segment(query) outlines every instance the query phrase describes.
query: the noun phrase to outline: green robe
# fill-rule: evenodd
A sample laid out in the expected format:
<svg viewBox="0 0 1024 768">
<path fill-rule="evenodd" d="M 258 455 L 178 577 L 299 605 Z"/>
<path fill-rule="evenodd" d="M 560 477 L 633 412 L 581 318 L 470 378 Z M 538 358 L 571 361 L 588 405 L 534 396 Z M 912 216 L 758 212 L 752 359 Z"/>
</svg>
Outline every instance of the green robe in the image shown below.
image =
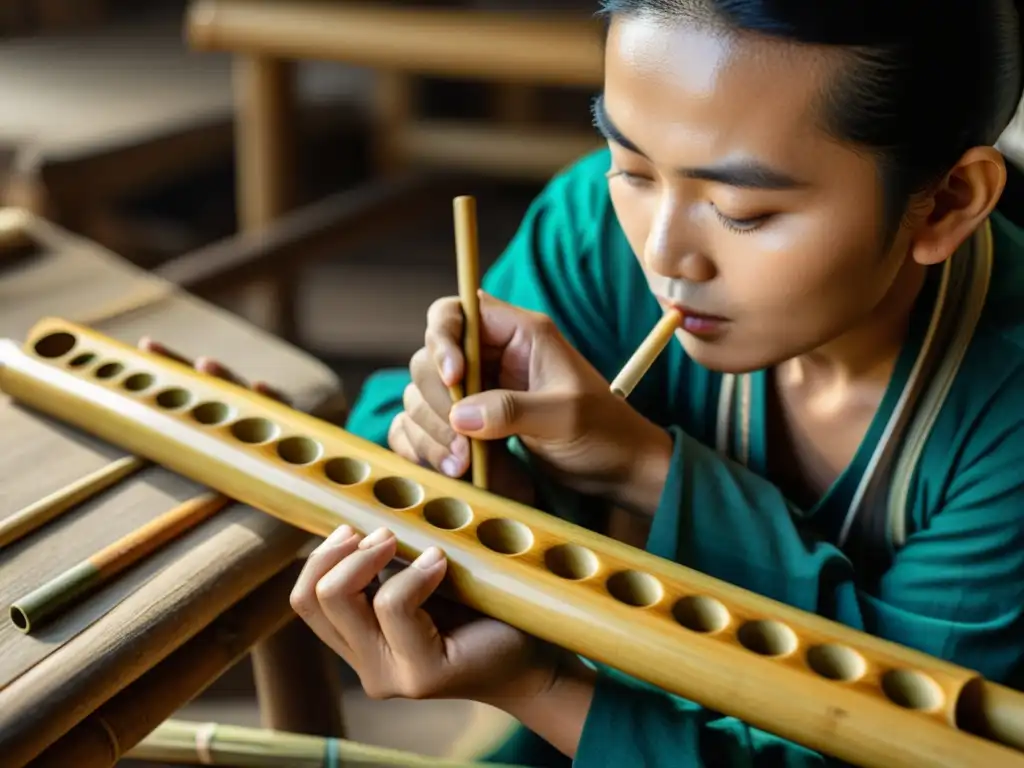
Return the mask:
<svg viewBox="0 0 1024 768">
<path fill-rule="evenodd" d="M 710 372 L 688 358 L 680 344 L 671 344 L 630 398 L 636 408 L 671 432 L 676 443 L 672 466 L 646 547 L 649 552 L 783 602 L 975 670 L 990 679 L 1020 688 L 1024 667 L 1024 232 L 999 211 L 943 268 L 936 268 L 915 308 L 908 337 L 881 406 L 850 466 L 812 509 L 798 509 L 765 476 L 769 437 L 765 432 L 766 371 L 736 377 Z M 607 150 L 583 158 L 552 181 L 532 205 L 516 237 L 484 278 L 484 289 L 503 300 L 550 316 L 573 345 L 610 381 L 662 315 L 617 221 L 606 190 Z M 577 766 L 821 766 L 839 763 L 793 743 L 649 687 L 603 667 L 575 761 Z M 390 420 L 401 410 L 408 371 L 383 371 L 368 381 L 347 425 L 352 432 L 385 446 Z M 517 736 L 516 748 L 537 747 L 536 757 L 505 750 L 494 758 L 538 765 L 570 765 L 527 733 Z M 548 495 L 547 510 L 588 525 L 565 495 Z"/>
</svg>

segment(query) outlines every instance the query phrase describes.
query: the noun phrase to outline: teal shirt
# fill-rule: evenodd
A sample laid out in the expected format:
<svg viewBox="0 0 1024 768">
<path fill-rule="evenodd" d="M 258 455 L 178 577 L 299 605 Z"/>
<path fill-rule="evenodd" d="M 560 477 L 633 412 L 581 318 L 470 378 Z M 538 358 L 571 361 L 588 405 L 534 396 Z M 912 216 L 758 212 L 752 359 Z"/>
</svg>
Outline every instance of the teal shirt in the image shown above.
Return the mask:
<svg viewBox="0 0 1024 768">
<path fill-rule="evenodd" d="M 1024 233 L 998 213 L 992 215 L 989 250 L 979 235 L 946 284 L 937 272 L 921 295 L 891 383 L 869 431 L 849 467 L 812 509 L 798 509 L 766 478 L 765 371 L 734 378 L 709 371 L 688 358 L 680 344 L 671 344 L 630 398 L 636 408 L 672 433 L 675 447 L 671 469 L 647 544 L 648 551 L 753 591 L 980 672 L 989 679 L 1020 688 L 1024 672 L 1024 318 Z M 516 305 L 547 314 L 602 374 L 611 380 L 662 315 L 617 221 L 606 190 L 607 151 L 584 157 L 552 181 L 531 206 L 515 238 L 482 282 L 487 292 Z M 577 766 L 819 766 L 836 764 L 832 759 L 603 668 L 576 757 Z M 914 422 L 900 440 L 905 455 L 916 449 L 909 471 L 884 462 L 876 469 L 884 492 L 864 498 L 853 526 L 846 525 L 863 480 L 905 390 L 922 391 L 925 399 L 915 413 L 931 414 L 931 420 Z M 347 425 L 352 432 L 385 446 L 389 423 L 401 409 L 408 371 L 383 371 L 368 381 Z M 928 369 L 913 376 L 931 326 L 938 328 Z M 950 384 L 929 409 L 927 385 L 944 380 Z M 576 510 L 552 503 L 550 512 L 576 518 Z M 934 312 L 941 295 L 945 312 Z"/>
</svg>

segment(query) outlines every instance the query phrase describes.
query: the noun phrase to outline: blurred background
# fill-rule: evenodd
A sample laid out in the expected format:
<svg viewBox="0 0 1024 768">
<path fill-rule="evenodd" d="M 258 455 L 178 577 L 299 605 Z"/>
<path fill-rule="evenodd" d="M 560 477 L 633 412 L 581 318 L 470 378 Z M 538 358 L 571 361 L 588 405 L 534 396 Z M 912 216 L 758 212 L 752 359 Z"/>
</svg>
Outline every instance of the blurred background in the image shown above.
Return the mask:
<svg viewBox="0 0 1024 768">
<path fill-rule="evenodd" d="M 434 299 L 457 292 L 451 200 L 457 193 L 477 196 L 483 269 L 500 255 L 534 195 L 557 170 L 600 144 L 590 122 L 589 103 L 601 83 L 601 39 L 596 0 L 430 0 L 399 2 L 186 2 L 182 0 L 1 0 L 0 9 L 0 189 L 3 206 L 19 206 L 280 336 L 328 364 L 337 373 L 351 402 L 368 372 L 383 366 L 404 366 L 421 343 L 426 310 Z M 344 716 L 350 739 L 434 755 L 472 753 L 508 725 L 497 713 L 455 702 L 420 704 L 365 701 L 356 680 L 339 665 L 344 684 Z M 239 664 L 180 715 L 188 719 L 259 725 L 249 661 Z"/>
</svg>

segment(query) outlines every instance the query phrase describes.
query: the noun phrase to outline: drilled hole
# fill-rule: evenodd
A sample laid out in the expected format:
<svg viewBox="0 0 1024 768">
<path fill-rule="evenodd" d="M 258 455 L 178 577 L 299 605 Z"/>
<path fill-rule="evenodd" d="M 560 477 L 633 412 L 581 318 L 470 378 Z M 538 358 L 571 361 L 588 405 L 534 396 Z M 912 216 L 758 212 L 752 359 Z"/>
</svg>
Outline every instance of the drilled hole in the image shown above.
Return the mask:
<svg viewBox="0 0 1024 768">
<path fill-rule="evenodd" d="M 138 373 L 130 376 L 123 382 L 122 386 L 127 390 L 133 392 L 140 392 L 146 390 L 153 384 L 155 380 L 153 376 L 147 373 Z"/>
<path fill-rule="evenodd" d="M 267 442 L 275 438 L 279 432 L 276 425 L 266 419 L 256 417 L 243 419 L 233 424 L 231 428 L 232 435 L 242 442 L 250 444 L 259 444 Z"/>
<path fill-rule="evenodd" d="M 189 404 L 192 398 L 189 392 L 180 388 L 169 388 L 159 393 L 156 398 L 156 402 L 160 407 L 171 410 L 181 408 Z"/>
<path fill-rule="evenodd" d="M 343 458 L 334 458 L 325 463 L 324 470 L 326 477 L 334 483 L 345 486 L 354 485 L 364 481 L 370 476 L 370 466 L 365 462 L 354 459 L 342 457 Z"/>
<path fill-rule="evenodd" d="M 897 705 L 908 709 L 921 710 L 934 710 L 940 707 L 943 701 L 943 693 L 938 684 L 925 674 L 911 670 L 900 669 L 887 672 L 882 678 L 882 688 L 887 697 Z"/>
<path fill-rule="evenodd" d="M 77 339 L 73 334 L 65 332 L 55 332 L 40 339 L 34 346 L 34 350 L 39 356 L 50 359 L 59 358 L 69 353 L 76 345 Z"/>
<path fill-rule="evenodd" d="M 424 517 L 430 525 L 446 530 L 456 530 L 464 527 L 472 521 L 473 516 L 470 507 L 460 500 L 448 498 L 441 498 L 430 501 L 426 504 L 423 511 Z"/>
<path fill-rule="evenodd" d="M 232 409 L 227 405 L 220 402 L 213 401 L 201 403 L 192 410 L 191 415 L 194 420 L 201 424 L 209 426 L 221 424 L 229 420 L 233 414 Z"/>
<path fill-rule="evenodd" d="M 527 526 L 519 522 L 506 519 L 489 519 L 480 524 L 477 529 L 477 536 L 480 542 L 487 548 L 504 555 L 519 555 L 529 550 L 533 544 L 533 534 Z"/>
<path fill-rule="evenodd" d="M 807 663 L 816 673 L 828 679 L 840 681 L 854 681 L 862 677 L 866 671 L 866 662 L 857 652 L 850 648 L 843 646 L 831 644 L 813 646 L 807 653 Z"/>
<path fill-rule="evenodd" d="M 277 450 L 279 457 L 286 462 L 295 465 L 304 465 L 309 464 L 319 459 L 322 454 L 322 448 L 320 444 L 310 438 L 299 436 L 287 438 L 278 443 Z"/>
<path fill-rule="evenodd" d="M 579 545 L 569 543 L 555 546 L 545 551 L 545 565 L 551 572 L 560 577 L 571 580 L 581 580 L 593 576 L 599 568 L 599 562 L 595 554 L 589 550 Z"/>
<path fill-rule="evenodd" d="M 68 363 L 69 367 L 76 368 L 80 368 L 88 365 L 96 360 L 96 355 L 92 353 L 84 353 L 75 357 Z"/>
<path fill-rule="evenodd" d="M 737 634 L 737 638 L 744 647 L 753 652 L 765 656 L 781 656 L 791 654 L 797 647 L 798 641 L 794 632 L 786 625 L 776 621 L 768 620 L 760 620 L 746 623 L 742 626 Z"/>
<path fill-rule="evenodd" d="M 393 509 L 407 509 L 415 506 L 420 503 L 424 495 L 421 487 L 413 481 L 399 477 L 388 477 L 377 482 L 374 486 L 374 494 L 378 501 Z"/>
<path fill-rule="evenodd" d="M 99 379 L 110 379 L 115 377 L 121 373 L 124 369 L 124 367 L 121 363 L 115 362 L 110 362 L 101 366 L 96 370 L 94 375 Z"/>
<path fill-rule="evenodd" d="M 656 604 L 661 598 L 664 592 L 661 585 L 653 576 L 635 571 L 622 571 L 611 576 L 607 583 L 608 590 L 613 597 L 619 601 L 635 607 L 646 607 Z"/>
<path fill-rule="evenodd" d="M 727 608 L 718 600 L 707 596 L 696 595 L 684 597 L 673 606 L 672 612 L 676 621 L 684 627 L 698 633 L 714 633 L 719 632 L 726 628 L 730 621 L 730 615 Z"/>
</svg>

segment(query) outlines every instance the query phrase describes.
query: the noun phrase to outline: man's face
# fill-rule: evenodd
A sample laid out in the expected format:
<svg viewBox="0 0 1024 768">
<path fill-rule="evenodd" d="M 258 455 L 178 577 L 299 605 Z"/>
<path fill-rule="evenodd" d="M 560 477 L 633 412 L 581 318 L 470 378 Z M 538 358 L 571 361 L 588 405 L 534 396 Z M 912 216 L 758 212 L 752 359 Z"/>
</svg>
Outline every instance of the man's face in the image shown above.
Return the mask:
<svg viewBox="0 0 1024 768">
<path fill-rule="evenodd" d="M 821 98 L 829 78 L 837 71 L 837 59 L 821 50 L 741 35 L 730 37 L 701 25 L 675 25 L 644 18 L 617 18 L 612 23 L 607 45 L 605 91 L 596 109 L 598 124 L 608 136 L 612 159 L 609 188 L 618 219 L 656 294 L 695 313 L 681 335 L 689 356 L 709 368 L 735 372 L 761 369 L 814 350 L 865 321 L 887 295 L 906 259 L 908 235 L 901 231 L 890 248 L 883 250 L 882 189 L 875 159 L 833 140 L 821 127 Z"/>
</svg>

